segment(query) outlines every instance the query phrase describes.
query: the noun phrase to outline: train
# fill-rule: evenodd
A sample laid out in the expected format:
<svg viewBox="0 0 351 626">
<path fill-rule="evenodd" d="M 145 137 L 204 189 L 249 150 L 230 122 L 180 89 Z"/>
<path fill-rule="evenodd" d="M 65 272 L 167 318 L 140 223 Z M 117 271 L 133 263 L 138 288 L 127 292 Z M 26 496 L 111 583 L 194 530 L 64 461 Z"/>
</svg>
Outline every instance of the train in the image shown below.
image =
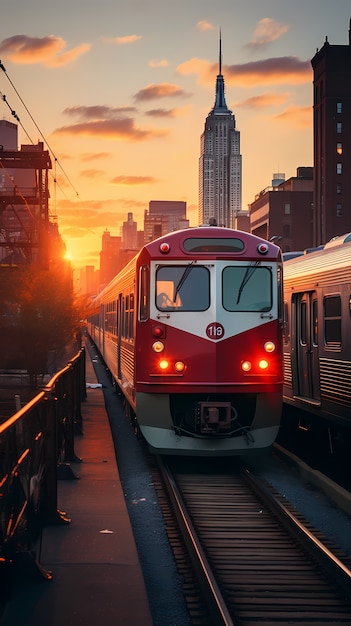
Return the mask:
<svg viewBox="0 0 351 626">
<path fill-rule="evenodd" d="M 335 237 L 321 248 L 298 256 L 283 263 L 284 275 L 284 314 L 283 349 L 284 371 L 283 402 L 285 407 L 298 409 L 295 413 L 300 429 L 305 430 L 315 427 L 328 431 L 332 448 L 333 444 L 332 440 L 351 432 L 351 232 L 341 236 Z"/>
<path fill-rule="evenodd" d="M 152 453 L 168 455 L 217 456 L 240 455 L 252 450 L 269 448 L 276 438 L 279 429 L 282 409 L 283 363 L 282 349 L 283 301 L 282 257 L 279 246 L 246 232 L 217 226 L 199 226 L 169 233 L 144 245 L 139 252 L 93 300 L 87 321 L 89 334 L 100 352 L 118 390 L 123 393 L 127 414 L 138 432 L 146 441 Z"/>
</svg>

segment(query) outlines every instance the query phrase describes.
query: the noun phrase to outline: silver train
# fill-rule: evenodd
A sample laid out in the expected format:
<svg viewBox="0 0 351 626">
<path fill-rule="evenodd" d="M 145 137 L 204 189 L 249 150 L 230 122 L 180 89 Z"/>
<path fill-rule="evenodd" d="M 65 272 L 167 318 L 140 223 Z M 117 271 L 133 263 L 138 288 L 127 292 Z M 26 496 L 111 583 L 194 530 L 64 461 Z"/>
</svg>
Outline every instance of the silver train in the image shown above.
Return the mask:
<svg viewBox="0 0 351 626">
<path fill-rule="evenodd" d="M 340 237 L 334 238 L 321 249 L 305 254 L 284 262 L 284 292 L 285 326 L 283 340 L 284 376 L 283 399 L 285 404 L 299 409 L 300 426 L 308 428 L 310 421 L 308 415 L 314 418 L 311 423 L 324 425 L 335 438 L 341 432 L 351 433 L 351 237 L 350 233 Z"/>
</svg>

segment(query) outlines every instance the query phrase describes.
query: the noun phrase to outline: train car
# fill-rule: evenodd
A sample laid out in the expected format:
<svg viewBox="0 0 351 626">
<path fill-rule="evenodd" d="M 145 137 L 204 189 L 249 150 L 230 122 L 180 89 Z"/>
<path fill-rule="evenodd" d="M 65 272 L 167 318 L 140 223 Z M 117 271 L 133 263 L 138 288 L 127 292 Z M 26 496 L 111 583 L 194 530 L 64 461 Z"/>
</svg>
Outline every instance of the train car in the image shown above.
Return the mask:
<svg viewBox="0 0 351 626">
<path fill-rule="evenodd" d="M 113 377 L 125 396 L 129 412 L 153 452 L 165 454 L 214 456 L 242 454 L 250 450 L 269 447 L 275 439 L 279 429 L 282 405 L 282 323 L 283 313 L 281 252 L 278 246 L 245 232 L 224 228 L 205 226 L 170 233 L 146 245 L 95 299 L 88 329 Z"/>
<path fill-rule="evenodd" d="M 333 239 L 320 250 L 284 262 L 284 292 L 285 326 L 283 337 L 284 367 L 284 379 L 283 402 L 300 410 L 299 419 L 302 428 L 309 428 L 313 424 L 330 429 L 336 435 L 351 427 L 350 407 L 351 403 L 351 233 Z"/>
</svg>

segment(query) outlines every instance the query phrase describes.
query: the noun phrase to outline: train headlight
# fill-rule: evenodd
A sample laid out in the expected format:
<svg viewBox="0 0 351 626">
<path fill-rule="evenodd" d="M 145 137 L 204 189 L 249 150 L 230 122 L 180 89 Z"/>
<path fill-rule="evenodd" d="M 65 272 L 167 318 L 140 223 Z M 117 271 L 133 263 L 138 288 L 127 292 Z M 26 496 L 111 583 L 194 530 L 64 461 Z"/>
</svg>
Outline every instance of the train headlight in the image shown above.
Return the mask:
<svg viewBox="0 0 351 626">
<path fill-rule="evenodd" d="M 260 369 L 262 370 L 266 370 L 268 368 L 269 364 L 267 360 L 263 359 L 261 359 L 258 364 Z"/>
<path fill-rule="evenodd" d="M 156 353 L 159 353 L 163 351 L 164 349 L 164 345 L 161 341 L 157 341 L 153 343 L 152 348 Z"/>
<path fill-rule="evenodd" d="M 248 372 L 250 371 L 252 366 L 250 361 L 245 361 L 243 363 L 242 361 L 241 367 L 244 372 Z"/>
<path fill-rule="evenodd" d="M 169 365 L 169 362 L 166 360 L 164 359 L 159 362 L 159 366 L 161 370 L 164 370 L 168 369 Z"/>
<path fill-rule="evenodd" d="M 176 371 L 179 372 L 183 372 L 185 368 L 185 366 L 184 362 L 178 361 L 177 361 L 174 366 Z"/>
<path fill-rule="evenodd" d="M 264 344 L 264 348 L 266 352 L 271 353 L 275 351 L 275 346 L 274 342 L 270 341 L 268 341 Z"/>
</svg>

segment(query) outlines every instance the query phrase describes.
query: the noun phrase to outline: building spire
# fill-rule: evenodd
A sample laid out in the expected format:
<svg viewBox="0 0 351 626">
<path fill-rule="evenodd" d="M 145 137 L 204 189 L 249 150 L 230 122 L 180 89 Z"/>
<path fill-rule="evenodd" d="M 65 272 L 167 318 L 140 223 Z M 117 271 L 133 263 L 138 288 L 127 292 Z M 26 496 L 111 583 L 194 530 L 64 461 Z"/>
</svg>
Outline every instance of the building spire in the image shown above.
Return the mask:
<svg viewBox="0 0 351 626">
<path fill-rule="evenodd" d="M 229 110 L 226 103 L 224 91 L 224 78 L 222 74 L 222 54 L 221 33 L 220 29 L 219 46 L 219 74 L 217 75 L 216 86 L 216 94 L 215 103 L 213 111 L 216 113 L 227 113 Z"/>
</svg>

